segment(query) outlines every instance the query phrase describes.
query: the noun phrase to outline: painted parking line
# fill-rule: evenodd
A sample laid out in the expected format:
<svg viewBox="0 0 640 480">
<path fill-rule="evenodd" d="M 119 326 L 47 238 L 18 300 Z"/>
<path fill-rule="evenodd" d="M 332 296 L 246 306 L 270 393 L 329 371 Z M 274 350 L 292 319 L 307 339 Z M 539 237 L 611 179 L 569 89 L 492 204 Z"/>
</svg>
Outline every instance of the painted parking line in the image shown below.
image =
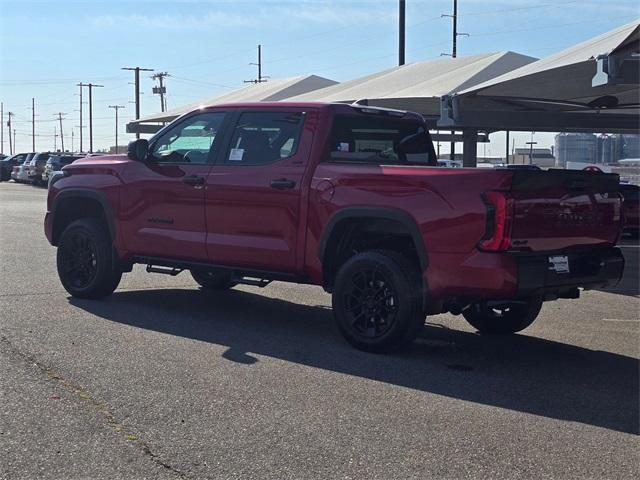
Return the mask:
<svg viewBox="0 0 640 480">
<path fill-rule="evenodd" d="M 612 322 L 631 323 L 640 323 L 640 319 L 612 319 L 606 318 L 602 320 L 606 322 Z"/>
</svg>

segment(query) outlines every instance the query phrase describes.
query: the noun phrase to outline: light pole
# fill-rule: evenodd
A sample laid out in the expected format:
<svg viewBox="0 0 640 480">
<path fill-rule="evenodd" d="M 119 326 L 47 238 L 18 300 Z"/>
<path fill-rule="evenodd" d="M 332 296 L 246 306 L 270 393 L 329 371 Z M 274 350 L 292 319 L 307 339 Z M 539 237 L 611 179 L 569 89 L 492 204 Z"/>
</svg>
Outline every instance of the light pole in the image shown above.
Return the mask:
<svg viewBox="0 0 640 480">
<path fill-rule="evenodd" d="M 533 164 L 532 158 L 533 152 L 533 146 L 537 144 L 539 142 L 531 141 L 530 142 L 526 142 L 527 145 L 530 145 L 530 151 L 529 160 L 529 164 Z"/>
</svg>

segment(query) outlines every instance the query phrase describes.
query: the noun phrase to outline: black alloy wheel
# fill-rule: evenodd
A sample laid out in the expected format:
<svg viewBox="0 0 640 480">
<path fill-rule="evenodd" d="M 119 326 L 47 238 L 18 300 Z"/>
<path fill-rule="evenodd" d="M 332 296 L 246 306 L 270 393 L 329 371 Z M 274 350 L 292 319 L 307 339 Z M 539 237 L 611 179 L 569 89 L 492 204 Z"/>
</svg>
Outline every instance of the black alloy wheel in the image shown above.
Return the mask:
<svg viewBox="0 0 640 480">
<path fill-rule="evenodd" d="M 60 256 L 61 268 L 67 282 L 77 289 L 84 289 L 94 280 L 97 273 L 97 258 L 96 247 L 90 235 L 86 231 L 80 230 L 75 230 L 69 236 L 65 244 L 60 246 Z"/>
<path fill-rule="evenodd" d="M 375 338 L 384 335 L 393 325 L 396 321 L 398 309 L 398 301 L 394 286 L 382 271 L 372 268 L 357 270 L 349 279 L 344 288 L 343 301 L 347 318 L 353 329 L 363 336 L 369 338 Z"/>
<path fill-rule="evenodd" d="M 96 218 L 84 218 L 73 222 L 64 230 L 58 243 L 57 260 L 58 275 L 64 288 L 74 297 L 95 299 L 104 297 L 111 294 L 117 287 L 123 272 L 118 266 L 117 256 L 114 250 L 111 238 L 104 222 Z"/>
<path fill-rule="evenodd" d="M 382 250 L 373 250 L 356 254 L 344 263 L 337 274 L 332 293 L 332 305 L 336 325 L 347 341 L 356 348 L 369 352 L 380 353 L 391 352 L 412 341 L 424 324 L 425 315 L 422 309 L 422 282 L 419 267 L 398 252 Z"/>
</svg>

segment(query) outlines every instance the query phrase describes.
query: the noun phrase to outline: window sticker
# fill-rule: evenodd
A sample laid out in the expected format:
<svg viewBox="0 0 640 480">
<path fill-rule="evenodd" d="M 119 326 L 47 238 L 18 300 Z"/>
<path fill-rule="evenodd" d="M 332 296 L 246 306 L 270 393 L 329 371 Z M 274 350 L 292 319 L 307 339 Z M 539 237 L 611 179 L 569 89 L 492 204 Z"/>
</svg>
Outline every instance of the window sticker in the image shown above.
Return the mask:
<svg viewBox="0 0 640 480">
<path fill-rule="evenodd" d="M 393 151 L 393 140 L 382 140 L 360 139 L 356 139 L 355 144 L 356 152 L 368 152 L 377 153 L 389 150 Z"/>
<path fill-rule="evenodd" d="M 230 151 L 229 157 L 229 161 L 242 161 L 244 153 L 244 149 L 240 148 L 231 148 Z"/>
<path fill-rule="evenodd" d="M 338 151 L 349 152 L 349 143 L 347 142 L 340 142 L 338 146 Z"/>
</svg>

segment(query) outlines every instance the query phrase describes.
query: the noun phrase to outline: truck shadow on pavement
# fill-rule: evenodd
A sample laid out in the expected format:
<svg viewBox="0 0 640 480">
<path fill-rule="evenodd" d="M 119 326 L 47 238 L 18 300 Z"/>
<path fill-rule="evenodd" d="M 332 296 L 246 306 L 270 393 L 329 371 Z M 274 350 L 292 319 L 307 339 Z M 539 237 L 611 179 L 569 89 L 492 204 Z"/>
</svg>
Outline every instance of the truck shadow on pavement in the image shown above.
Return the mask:
<svg viewBox="0 0 640 480">
<path fill-rule="evenodd" d="M 639 434 L 639 363 L 635 358 L 522 335 L 506 337 L 489 337 L 427 324 L 417 341 L 404 351 L 393 355 L 373 355 L 354 350 L 344 342 L 334 328 L 330 308 L 299 304 L 239 290 L 217 293 L 193 289 L 160 289 L 156 290 L 116 292 L 105 301 L 89 301 L 69 298 L 71 304 L 110 321 L 228 347 L 221 360 L 251 364 L 260 360 L 253 355 L 261 355 L 449 397 L 556 419 L 571 421 L 633 434 Z"/>
</svg>

